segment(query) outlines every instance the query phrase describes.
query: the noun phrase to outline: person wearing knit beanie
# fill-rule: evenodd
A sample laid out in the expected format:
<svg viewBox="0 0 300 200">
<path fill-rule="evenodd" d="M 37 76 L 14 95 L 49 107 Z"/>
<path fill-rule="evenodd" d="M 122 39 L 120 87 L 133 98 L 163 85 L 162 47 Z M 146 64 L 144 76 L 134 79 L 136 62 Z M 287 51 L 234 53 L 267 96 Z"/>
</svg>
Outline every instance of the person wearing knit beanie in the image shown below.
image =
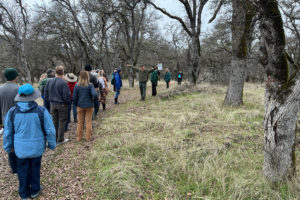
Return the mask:
<svg viewBox="0 0 300 200">
<path fill-rule="evenodd" d="M 17 76 L 18 78 L 18 73 L 16 69 L 12 68 L 6 68 L 3 73 L 4 76 L 7 81 L 7 82 L 1 85 L 0 88 L 0 129 L 4 126 L 5 122 L 5 118 L 8 111 L 11 108 L 15 105 L 15 101 L 14 100 L 16 95 L 17 95 L 19 87 L 17 83 L 18 81 Z M 11 168 L 11 172 L 15 174 L 16 172 L 17 174 L 17 163 L 16 156 L 14 152 L 10 152 L 8 155 L 9 164 Z"/>
<path fill-rule="evenodd" d="M 18 73 L 16 69 L 12 68 L 6 68 L 3 73 L 5 78 L 6 78 L 7 81 L 11 81 L 15 80 L 18 76 Z"/>
</svg>

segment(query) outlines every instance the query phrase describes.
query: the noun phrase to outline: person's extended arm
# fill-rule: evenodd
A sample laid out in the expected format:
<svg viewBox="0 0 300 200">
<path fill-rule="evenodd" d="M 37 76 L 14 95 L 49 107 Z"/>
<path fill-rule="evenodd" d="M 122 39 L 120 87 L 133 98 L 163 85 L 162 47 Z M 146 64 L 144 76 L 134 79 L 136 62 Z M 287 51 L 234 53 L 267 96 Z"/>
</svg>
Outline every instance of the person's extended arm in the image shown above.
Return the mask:
<svg viewBox="0 0 300 200">
<path fill-rule="evenodd" d="M 139 69 L 130 65 L 126 65 L 126 66 L 131 68 L 132 69 L 136 71 L 139 71 Z"/>
<path fill-rule="evenodd" d="M 6 115 L 4 122 L 5 122 L 4 127 L 5 127 L 3 137 L 3 147 L 6 152 L 9 153 L 13 150 L 13 132 L 13 123 L 10 119 L 11 117 L 11 113 L 9 110 L 8 113 Z"/>
<path fill-rule="evenodd" d="M 48 101 L 50 101 L 49 96 L 49 88 L 50 82 L 49 80 L 44 89 L 44 94 L 43 94 L 45 99 Z"/>
<path fill-rule="evenodd" d="M 91 85 L 90 86 L 90 90 L 92 95 L 94 99 L 97 99 L 98 98 L 98 94 L 95 88 Z"/>
<path fill-rule="evenodd" d="M 77 89 L 78 91 L 77 85 L 75 85 L 73 92 L 73 98 L 72 96 L 73 102 L 73 103 L 77 108 L 78 94 Z"/>
<path fill-rule="evenodd" d="M 49 112 L 48 112 L 46 108 L 44 111 L 44 126 L 46 134 L 46 139 L 48 143 L 48 148 L 52 150 L 54 150 L 56 146 L 56 131 L 53 123 L 52 118 Z"/>
<path fill-rule="evenodd" d="M 2 128 L 3 124 L 2 120 L 2 116 L 1 105 L 0 108 L 0 130 Z"/>
<path fill-rule="evenodd" d="M 66 82 L 64 85 L 63 83 L 63 97 L 64 101 L 68 106 L 71 102 L 71 94 L 70 89 L 67 84 Z"/>
<path fill-rule="evenodd" d="M 151 73 L 155 71 L 158 67 L 156 67 L 148 71 L 148 73 Z"/>
</svg>

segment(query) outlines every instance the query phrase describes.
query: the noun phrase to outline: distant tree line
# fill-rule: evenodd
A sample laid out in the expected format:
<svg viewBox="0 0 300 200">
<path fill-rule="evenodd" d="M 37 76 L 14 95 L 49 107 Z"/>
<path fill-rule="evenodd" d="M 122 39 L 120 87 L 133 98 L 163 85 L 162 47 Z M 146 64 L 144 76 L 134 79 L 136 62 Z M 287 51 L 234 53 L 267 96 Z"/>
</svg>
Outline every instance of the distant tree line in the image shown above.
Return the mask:
<svg viewBox="0 0 300 200">
<path fill-rule="evenodd" d="M 63 63 L 67 72 L 78 73 L 84 64 L 89 63 L 96 68 L 102 68 L 109 73 L 115 68 L 123 67 L 127 63 L 136 66 L 140 64 L 145 64 L 149 67 L 162 62 L 164 67 L 168 67 L 174 76 L 181 69 L 184 73 L 184 77 L 194 83 L 204 81 L 223 83 L 229 82 L 232 51 L 231 10 L 231 1 L 224 1 L 218 6 L 218 16 L 211 16 L 216 18 L 214 29 L 208 33 L 203 32 L 201 27 L 205 25 L 201 18 L 203 8 L 213 11 L 219 1 L 179 1 L 186 10 L 188 18 L 182 19 L 169 13 L 175 20 L 179 18 L 180 23 L 173 23 L 164 28 L 168 36 L 162 34 L 157 25 L 160 19 L 158 10 L 152 8 L 154 4 L 160 10 L 152 1 L 138 0 L 108 0 L 102 1 L 82 0 L 78 1 L 64 0 L 54 0 L 49 4 L 30 8 L 25 0 L 15 0 L 5 1 L 1 0 L 0 5 L 0 71 L 9 65 L 18 68 L 24 81 L 34 81 L 47 69 Z M 255 40 L 256 30 L 248 40 L 248 44 L 252 44 L 249 55 L 247 54 L 247 62 L 245 76 L 247 81 L 263 81 L 263 67 L 258 64 L 259 44 Z M 135 74 L 125 67 L 125 76 L 130 79 L 130 86 L 134 85 Z M 290 43 L 289 51 L 296 55 L 299 48 L 294 43 Z M 290 40 L 297 36 L 294 31 L 290 33 Z M 290 16 L 294 14 L 291 10 L 285 9 Z M 287 21 L 286 26 L 292 28 L 292 23 Z"/>
</svg>

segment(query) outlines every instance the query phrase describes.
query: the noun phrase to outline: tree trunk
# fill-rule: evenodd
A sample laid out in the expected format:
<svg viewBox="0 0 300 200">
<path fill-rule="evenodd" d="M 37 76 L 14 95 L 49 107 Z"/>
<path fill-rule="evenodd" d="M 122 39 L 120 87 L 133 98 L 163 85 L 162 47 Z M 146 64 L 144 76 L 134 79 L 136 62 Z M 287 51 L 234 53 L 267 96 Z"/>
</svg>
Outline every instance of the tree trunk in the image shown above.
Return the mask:
<svg viewBox="0 0 300 200">
<path fill-rule="evenodd" d="M 199 72 L 200 54 L 200 41 L 198 37 L 197 36 L 193 36 L 192 39 L 192 44 L 190 46 L 191 50 L 190 52 L 190 56 L 191 68 L 190 66 L 191 74 L 191 81 L 195 86 L 197 82 L 199 77 Z"/>
<path fill-rule="evenodd" d="M 128 75 L 129 87 L 132 88 L 134 87 L 134 73 L 132 69 L 128 69 Z"/>
<path fill-rule="evenodd" d="M 245 78 L 246 72 L 246 68 L 247 64 L 245 59 L 240 59 L 236 57 L 233 57 L 231 61 L 231 66 L 230 79 L 229 84 L 224 102 L 224 104 L 234 106 L 239 106 L 243 104 L 243 91 Z"/>
<path fill-rule="evenodd" d="M 250 3 L 246 3 L 242 0 L 233 0 L 232 3 L 233 12 L 232 15 L 232 52 L 233 56 L 232 56 L 230 76 L 229 84 L 226 96 L 224 102 L 225 105 L 235 106 L 239 106 L 243 104 L 243 90 L 247 65 L 246 59 L 248 54 L 247 41 L 247 35 L 248 37 L 251 25 L 252 19 L 254 15 L 252 11 Z"/>
<path fill-rule="evenodd" d="M 129 87 L 132 88 L 134 87 L 134 70 L 130 68 L 128 68 L 128 75 Z M 131 66 L 134 66 L 135 67 L 132 56 L 131 58 Z"/>
<path fill-rule="evenodd" d="M 30 82 L 28 83 L 33 84 L 31 76 L 30 68 L 29 67 L 26 56 L 25 49 L 26 31 L 23 36 L 23 39 L 19 41 L 21 41 L 19 45 L 20 45 L 19 51 L 21 52 L 19 54 L 20 58 L 20 62 L 21 60 L 20 64 L 21 66 L 19 67 L 23 67 L 26 74 L 26 78 L 27 82 Z"/>
<path fill-rule="evenodd" d="M 264 175 L 270 180 L 274 182 L 277 181 L 284 180 L 285 178 L 289 178 L 293 176 L 295 172 L 295 139 L 296 135 L 295 133 L 298 116 L 299 106 L 300 82 L 300 78 L 299 73 L 296 81 L 293 85 L 289 87 L 290 93 L 279 96 L 275 94 L 266 87 L 265 102 L 265 109 L 264 132 L 265 142 L 264 163 L 263 167 Z"/>
<path fill-rule="evenodd" d="M 27 82 L 30 82 L 28 83 L 33 84 L 31 76 L 31 74 L 30 70 L 28 66 L 27 60 L 25 59 L 23 63 L 24 63 L 24 70 L 26 74 L 26 78 Z"/>
<path fill-rule="evenodd" d="M 295 173 L 295 133 L 297 118 L 298 120 L 300 85 L 300 75 L 299 71 L 294 75 L 289 78 L 289 68 L 285 51 L 285 36 L 281 14 L 278 8 L 278 2 L 275 0 L 259 0 L 259 6 L 262 17 L 262 20 L 260 25 L 261 37 L 260 39 L 262 56 L 261 61 L 265 68 L 267 76 L 265 98 L 264 138 L 264 160 L 263 169 L 265 177 L 273 182 L 280 181 L 292 177 Z"/>
</svg>

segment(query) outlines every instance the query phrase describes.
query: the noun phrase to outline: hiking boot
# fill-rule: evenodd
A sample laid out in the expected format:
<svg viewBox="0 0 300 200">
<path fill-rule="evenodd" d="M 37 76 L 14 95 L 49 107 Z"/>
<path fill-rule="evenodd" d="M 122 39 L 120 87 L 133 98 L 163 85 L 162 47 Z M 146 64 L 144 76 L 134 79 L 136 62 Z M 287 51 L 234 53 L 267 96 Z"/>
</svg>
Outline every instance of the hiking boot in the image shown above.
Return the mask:
<svg viewBox="0 0 300 200">
<path fill-rule="evenodd" d="M 31 195 L 31 197 L 32 199 L 37 198 L 42 190 L 44 189 L 43 186 L 40 186 L 40 188 L 39 192 L 33 195 Z"/>
</svg>

